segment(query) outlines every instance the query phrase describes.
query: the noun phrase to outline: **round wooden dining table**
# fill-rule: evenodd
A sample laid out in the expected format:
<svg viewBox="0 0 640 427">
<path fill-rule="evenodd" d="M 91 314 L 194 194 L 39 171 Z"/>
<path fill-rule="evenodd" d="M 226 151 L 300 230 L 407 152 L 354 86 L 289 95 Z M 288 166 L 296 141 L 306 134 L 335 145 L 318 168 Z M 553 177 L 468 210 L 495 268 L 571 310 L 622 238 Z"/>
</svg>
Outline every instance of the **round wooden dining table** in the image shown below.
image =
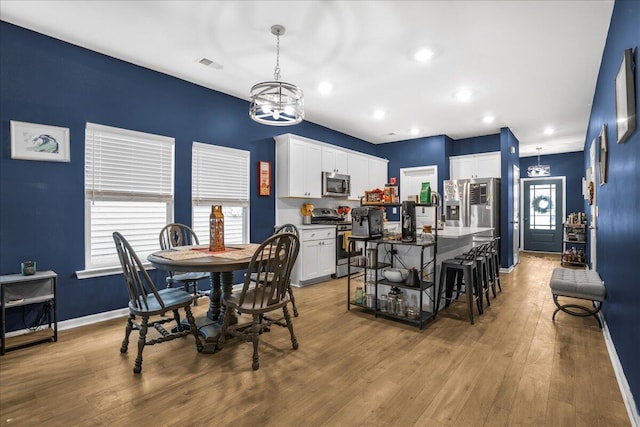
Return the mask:
<svg viewBox="0 0 640 427">
<path fill-rule="evenodd" d="M 211 285 L 210 302 L 206 317 L 202 318 L 196 318 L 196 326 L 208 345 L 213 343 L 213 348 L 207 345 L 205 351 L 214 351 L 216 342 L 221 328 L 225 309 L 220 302 L 223 294 L 232 293 L 234 282 L 234 272 L 247 269 L 258 244 L 228 245 L 224 252 L 208 252 L 208 245 L 190 246 L 158 251 L 149 255 L 147 259 L 155 268 L 167 271 L 180 272 L 209 272 Z"/>
</svg>

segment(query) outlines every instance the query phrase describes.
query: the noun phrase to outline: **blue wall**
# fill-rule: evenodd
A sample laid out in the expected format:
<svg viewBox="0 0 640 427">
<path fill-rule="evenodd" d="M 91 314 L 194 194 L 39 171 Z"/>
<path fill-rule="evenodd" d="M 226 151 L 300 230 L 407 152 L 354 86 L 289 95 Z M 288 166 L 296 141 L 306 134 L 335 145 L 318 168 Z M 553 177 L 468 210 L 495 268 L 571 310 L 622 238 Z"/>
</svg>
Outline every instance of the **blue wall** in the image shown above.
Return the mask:
<svg viewBox="0 0 640 427">
<path fill-rule="evenodd" d="M 597 185 L 597 201 L 599 212 L 597 223 L 596 267 L 607 287 L 607 299 L 603 306 L 603 310 L 611 336 L 638 409 L 640 394 L 640 288 L 638 278 L 638 247 L 640 240 L 640 195 L 638 191 L 640 180 L 640 130 L 636 130 L 624 144 L 617 144 L 614 80 L 625 49 L 635 48 L 635 63 L 639 64 L 637 50 L 640 44 L 640 2 L 616 0 L 598 77 L 585 143 L 583 169 L 589 164 L 589 150 L 592 140 L 598 137 L 603 124 L 607 124 L 607 132 L 609 153 L 608 182 L 602 186 Z M 636 118 L 638 118 L 640 94 L 640 77 L 637 65 L 634 70 L 635 82 Z M 588 206 L 585 202 L 584 208 L 588 213 Z"/>
<path fill-rule="evenodd" d="M 86 122 L 90 122 L 174 137 L 176 141 L 175 220 L 191 224 L 191 144 L 196 141 L 244 149 L 251 151 L 251 241 L 261 241 L 271 233 L 275 218 L 275 196 L 257 197 L 257 160 L 275 162 L 274 135 L 289 132 L 371 154 L 377 154 L 374 145 L 308 122 L 284 129 L 257 124 L 248 117 L 248 102 L 8 24 L 0 21 L 0 220 L 0 274 L 19 273 L 20 262 L 29 259 L 37 260 L 39 270 L 53 269 L 58 273 L 58 311 L 60 321 L 126 307 L 127 295 L 120 275 L 81 280 L 75 279 L 75 271 L 84 269 L 84 134 Z M 22 121 L 70 128 L 71 163 L 11 160 L 10 147 L 10 120 Z M 10 316 L 7 330 L 24 328 L 21 322 L 13 323 Z M 154 280 L 163 283 L 163 272 L 151 272 Z"/>
<path fill-rule="evenodd" d="M 509 128 L 502 128 L 500 134 L 501 168 L 501 224 L 500 257 L 501 267 L 507 268 L 514 266 L 513 247 L 513 228 L 512 224 L 514 208 L 513 202 L 514 194 L 514 179 L 513 166 L 519 166 L 519 142 Z"/>
<path fill-rule="evenodd" d="M 551 177 L 566 176 L 566 210 L 567 214 L 574 212 L 584 212 L 584 199 L 582 193 L 582 179 L 586 173 L 586 169 L 584 166 L 584 152 L 566 153 L 540 156 L 540 164 L 551 166 Z M 526 178 L 527 167 L 538 164 L 538 156 L 520 158 L 521 176 Z"/>
<path fill-rule="evenodd" d="M 500 143 L 500 134 L 494 134 L 492 135 L 488 135 L 455 140 L 452 146 L 452 152 L 450 155 L 454 156 L 476 154 L 490 152 L 500 151 L 501 148 Z"/>
</svg>

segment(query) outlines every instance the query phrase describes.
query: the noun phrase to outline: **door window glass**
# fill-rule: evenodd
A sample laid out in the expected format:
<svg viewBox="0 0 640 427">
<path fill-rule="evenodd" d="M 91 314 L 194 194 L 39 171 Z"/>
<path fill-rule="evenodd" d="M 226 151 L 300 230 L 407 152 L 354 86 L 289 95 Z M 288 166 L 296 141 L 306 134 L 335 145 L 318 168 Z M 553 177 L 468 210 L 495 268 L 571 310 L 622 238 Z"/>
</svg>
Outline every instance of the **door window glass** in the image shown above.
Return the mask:
<svg viewBox="0 0 640 427">
<path fill-rule="evenodd" d="M 530 202 L 529 210 L 530 216 L 530 228 L 541 230 L 556 230 L 556 207 L 554 203 L 556 195 L 556 184 L 537 184 L 531 185 L 529 190 Z"/>
</svg>

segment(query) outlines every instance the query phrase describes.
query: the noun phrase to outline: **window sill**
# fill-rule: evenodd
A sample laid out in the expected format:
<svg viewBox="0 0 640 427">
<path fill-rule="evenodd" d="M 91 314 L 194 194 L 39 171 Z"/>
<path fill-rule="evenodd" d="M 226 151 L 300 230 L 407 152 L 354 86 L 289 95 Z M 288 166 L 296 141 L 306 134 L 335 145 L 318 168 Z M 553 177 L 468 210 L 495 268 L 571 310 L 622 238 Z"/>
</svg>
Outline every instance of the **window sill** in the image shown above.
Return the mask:
<svg viewBox="0 0 640 427">
<path fill-rule="evenodd" d="M 105 267 L 88 269 L 75 272 L 77 279 L 85 279 L 105 276 L 118 274 L 122 274 L 122 267 L 118 266 L 112 266 L 108 267 Z M 147 270 L 152 270 L 155 268 L 149 263 L 143 263 L 144 268 Z"/>
</svg>

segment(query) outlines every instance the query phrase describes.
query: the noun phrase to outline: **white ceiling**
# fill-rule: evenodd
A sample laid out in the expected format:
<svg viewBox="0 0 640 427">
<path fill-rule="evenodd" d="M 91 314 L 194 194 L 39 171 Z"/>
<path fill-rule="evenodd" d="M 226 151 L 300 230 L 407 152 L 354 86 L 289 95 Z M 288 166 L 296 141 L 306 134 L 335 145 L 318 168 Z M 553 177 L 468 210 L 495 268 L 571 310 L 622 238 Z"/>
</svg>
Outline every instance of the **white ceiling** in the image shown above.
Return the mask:
<svg viewBox="0 0 640 427">
<path fill-rule="evenodd" d="M 541 154 L 582 151 L 595 87 L 614 0 L 560 1 L 95 1 L 30 1 L 1 0 L 0 19 L 93 50 L 247 100 L 251 85 L 274 78 L 276 38 L 270 31 L 271 24 L 284 24 L 287 33 L 281 37 L 281 80 L 295 84 L 305 91 L 305 119 L 374 144 L 444 134 L 456 139 L 498 133 L 501 127 L 510 127 L 521 143 L 521 156 L 537 155 L 536 147 L 542 147 Z M 428 47 L 435 53 L 430 61 L 420 64 L 412 56 L 419 47 Z M 453 97 L 459 88 L 468 88 L 474 95 L 464 104 Z M 316 88 L 321 81 L 330 81 L 334 88 L 330 95 L 321 95 Z M 195 61 L 204 56 L 223 66 L 221 70 L 201 65 Z M 379 107 L 386 112 L 384 120 L 373 119 L 373 111 Z M 485 114 L 495 115 L 495 122 L 488 125 L 481 120 Z M 552 136 L 542 133 L 548 125 L 556 129 Z M 415 136 L 408 133 L 413 126 L 421 130 Z"/>
</svg>

